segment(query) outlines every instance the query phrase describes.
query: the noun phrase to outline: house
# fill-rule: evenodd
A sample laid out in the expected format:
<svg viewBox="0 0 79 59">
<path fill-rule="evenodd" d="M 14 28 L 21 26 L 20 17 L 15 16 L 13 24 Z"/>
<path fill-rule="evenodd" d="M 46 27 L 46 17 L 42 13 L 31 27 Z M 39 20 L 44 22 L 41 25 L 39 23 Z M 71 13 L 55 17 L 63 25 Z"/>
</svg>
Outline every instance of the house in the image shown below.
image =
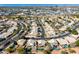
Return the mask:
<svg viewBox="0 0 79 59">
<path fill-rule="evenodd" d="M 19 39 L 17 42 L 18 45 L 23 46 L 25 44 L 26 40 L 22 39 Z"/>
</svg>

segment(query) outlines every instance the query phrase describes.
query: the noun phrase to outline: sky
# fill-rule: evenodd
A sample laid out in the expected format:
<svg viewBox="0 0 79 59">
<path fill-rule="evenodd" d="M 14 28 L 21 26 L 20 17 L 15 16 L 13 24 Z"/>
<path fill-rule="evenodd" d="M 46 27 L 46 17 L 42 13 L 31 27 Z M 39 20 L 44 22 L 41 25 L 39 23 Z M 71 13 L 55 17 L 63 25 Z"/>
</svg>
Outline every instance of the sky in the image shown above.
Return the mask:
<svg viewBox="0 0 79 59">
<path fill-rule="evenodd" d="M 0 4 L 0 7 L 4 7 L 5 6 L 10 7 L 23 6 L 79 6 L 79 4 Z"/>
</svg>

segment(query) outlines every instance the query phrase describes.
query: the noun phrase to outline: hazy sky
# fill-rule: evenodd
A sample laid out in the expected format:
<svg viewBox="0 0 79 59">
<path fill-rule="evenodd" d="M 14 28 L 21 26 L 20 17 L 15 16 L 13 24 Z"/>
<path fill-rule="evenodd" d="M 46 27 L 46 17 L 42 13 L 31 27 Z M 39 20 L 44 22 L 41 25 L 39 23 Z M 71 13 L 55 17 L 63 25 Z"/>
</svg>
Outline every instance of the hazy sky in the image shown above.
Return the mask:
<svg viewBox="0 0 79 59">
<path fill-rule="evenodd" d="M 79 4 L 0 4 L 1 8 L 3 6 L 13 7 L 20 6 L 79 6 Z"/>
</svg>

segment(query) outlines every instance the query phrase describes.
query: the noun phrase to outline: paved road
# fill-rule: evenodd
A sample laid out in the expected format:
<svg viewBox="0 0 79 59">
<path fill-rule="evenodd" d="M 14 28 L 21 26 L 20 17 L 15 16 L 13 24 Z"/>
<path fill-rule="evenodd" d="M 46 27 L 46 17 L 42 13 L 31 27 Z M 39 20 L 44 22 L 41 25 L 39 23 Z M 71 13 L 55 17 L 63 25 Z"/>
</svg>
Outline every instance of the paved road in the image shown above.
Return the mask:
<svg viewBox="0 0 79 59">
<path fill-rule="evenodd" d="M 7 31 L 7 29 L 2 29 L 4 30 L 0 31 L 0 35 L 1 34 Z"/>
<path fill-rule="evenodd" d="M 41 20 L 40 19 L 36 19 L 36 23 L 40 30 L 41 35 L 40 36 L 40 37 L 44 37 L 45 33 L 43 26 L 43 24 Z M 39 33 L 38 34 L 39 36 Z"/>
<path fill-rule="evenodd" d="M 14 36 L 10 36 L 4 41 L 0 43 L 0 45 L 4 46 L 1 48 L 5 49 L 7 47 L 7 43 L 11 42 L 9 43 L 11 43 L 17 40 L 17 38 L 18 38 L 25 35 L 26 31 L 24 30 L 26 30 L 24 26 L 24 23 L 21 21 L 18 22 L 19 26 L 21 26 L 21 30 Z M 58 36 L 48 37 L 49 38 L 41 37 L 35 37 L 37 38 L 33 37 L 26 37 L 29 39 L 43 39 L 41 40 L 46 39 L 53 39 L 62 37 L 66 36 L 70 34 L 70 32 L 67 32 L 63 34 Z M 77 29 L 75 28 L 79 27 L 79 22 L 75 23 L 75 25 L 71 28 L 73 29 Z"/>
<path fill-rule="evenodd" d="M 5 49 L 7 47 L 7 43 L 9 43 L 10 41 L 10 43 L 15 41 L 16 40 L 20 37 L 24 35 L 23 34 L 26 32 L 24 30 L 25 28 L 22 22 L 19 21 L 18 23 L 20 27 L 21 25 L 21 30 L 14 36 L 12 36 L 8 37 L 5 41 L 1 42 L 0 45 L 2 45 L 2 49 Z M 23 33 L 21 32 L 24 31 Z"/>
</svg>

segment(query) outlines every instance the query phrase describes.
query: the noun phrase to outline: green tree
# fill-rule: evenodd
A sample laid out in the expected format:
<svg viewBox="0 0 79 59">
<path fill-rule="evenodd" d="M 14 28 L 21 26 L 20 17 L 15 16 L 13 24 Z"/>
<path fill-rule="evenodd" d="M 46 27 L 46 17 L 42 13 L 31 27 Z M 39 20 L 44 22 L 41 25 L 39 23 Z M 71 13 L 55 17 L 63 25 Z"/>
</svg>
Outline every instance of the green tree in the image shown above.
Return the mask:
<svg viewBox="0 0 79 59">
<path fill-rule="evenodd" d="M 79 40 L 78 40 L 75 42 L 76 46 L 79 46 Z"/>
<path fill-rule="evenodd" d="M 12 48 L 8 48 L 4 50 L 7 51 L 9 53 L 15 52 L 14 51 L 14 49 Z"/>
<path fill-rule="evenodd" d="M 75 35 L 78 35 L 78 32 L 76 30 L 72 30 L 71 33 Z"/>
<path fill-rule="evenodd" d="M 17 50 L 18 53 L 21 54 L 25 53 L 25 49 L 22 47 L 18 47 Z"/>
</svg>

